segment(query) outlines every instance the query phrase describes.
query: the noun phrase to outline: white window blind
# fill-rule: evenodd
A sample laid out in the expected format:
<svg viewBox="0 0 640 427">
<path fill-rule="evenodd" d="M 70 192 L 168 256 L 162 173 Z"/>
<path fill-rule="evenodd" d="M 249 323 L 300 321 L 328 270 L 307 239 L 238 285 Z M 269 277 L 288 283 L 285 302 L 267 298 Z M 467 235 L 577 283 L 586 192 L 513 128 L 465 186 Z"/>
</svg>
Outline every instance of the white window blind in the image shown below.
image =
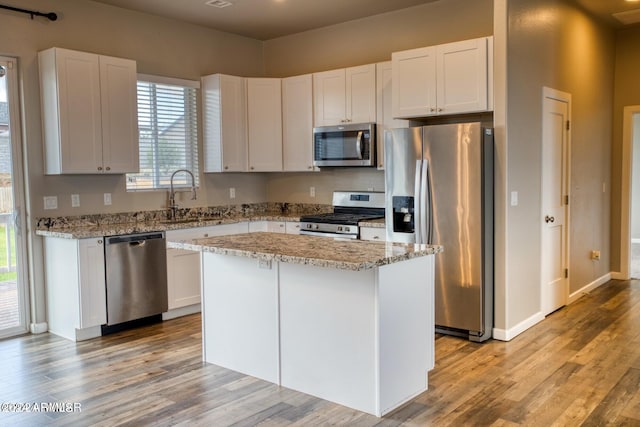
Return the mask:
<svg viewBox="0 0 640 427">
<path fill-rule="evenodd" d="M 192 172 L 198 186 L 197 113 L 196 92 L 199 83 L 174 79 L 156 78 L 152 76 L 139 76 L 137 86 L 139 141 L 140 172 L 135 174 L 127 174 L 127 190 L 143 190 L 164 189 L 169 187 L 171 174 L 178 169 L 186 169 Z M 174 187 L 191 186 L 191 178 L 185 173 L 179 173 L 174 178 Z"/>
</svg>

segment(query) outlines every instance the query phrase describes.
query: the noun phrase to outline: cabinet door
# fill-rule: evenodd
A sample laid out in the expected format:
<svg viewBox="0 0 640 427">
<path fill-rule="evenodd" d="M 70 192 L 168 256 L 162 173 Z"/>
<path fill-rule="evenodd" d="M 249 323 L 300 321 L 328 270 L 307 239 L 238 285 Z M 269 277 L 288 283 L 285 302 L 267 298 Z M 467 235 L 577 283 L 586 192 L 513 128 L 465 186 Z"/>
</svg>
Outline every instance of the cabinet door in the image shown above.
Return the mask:
<svg viewBox="0 0 640 427">
<path fill-rule="evenodd" d="M 313 74 L 314 119 L 314 126 L 323 126 L 338 125 L 346 122 L 346 113 L 345 70 L 340 69 L 323 72 Z"/>
<path fill-rule="evenodd" d="M 283 171 L 309 171 L 314 170 L 313 163 L 313 80 L 311 74 L 282 79 L 282 112 L 283 134 Z"/>
<path fill-rule="evenodd" d="M 168 310 L 201 303 L 200 277 L 200 253 L 198 252 L 176 249 L 167 249 L 167 267 L 168 299 Z"/>
<path fill-rule="evenodd" d="M 346 87 L 346 118 L 349 123 L 364 123 L 376 121 L 376 68 L 375 64 L 369 64 L 367 65 L 347 68 L 345 71 Z"/>
<path fill-rule="evenodd" d="M 386 241 L 386 228 L 366 227 L 360 227 L 360 240 L 377 241 Z"/>
<path fill-rule="evenodd" d="M 204 172 L 224 172 L 247 171 L 247 155 L 246 84 L 244 78 L 219 74 L 202 77 L 203 126 L 204 132 Z"/>
<path fill-rule="evenodd" d="M 437 46 L 437 92 L 438 114 L 448 114 L 463 113 L 487 110 L 487 38 L 480 38 L 441 45 Z"/>
<path fill-rule="evenodd" d="M 80 283 L 79 288 L 80 316 L 80 328 L 84 328 L 101 325 L 106 323 L 106 301 L 105 268 L 104 247 L 102 238 L 93 238 L 91 239 L 79 239 L 78 244 L 79 270 Z"/>
<path fill-rule="evenodd" d="M 436 90 L 436 49 L 432 47 L 428 47 L 392 53 L 392 109 L 394 118 L 407 118 L 429 116 L 437 113 Z"/>
<path fill-rule="evenodd" d="M 136 62 L 131 60 L 110 57 L 100 56 L 99 61 L 100 67 L 102 126 L 102 171 L 106 173 L 133 173 L 139 171 L 139 148 L 137 118 L 137 85 Z"/>
<path fill-rule="evenodd" d="M 248 78 L 247 83 L 247 108 L 248 130 L 249 171 L 282 171 L 282 117 L 281 80 L 276 78 Z"/>
<path fill-rule="evenodd" d="M 102 152 L 100 82 L 99 55 L 56 48 L 39 53 L 44 123 L 45 153 L 45 172 L 49 174 L 70 173 L 98 173 L 102 165 Z"/>
<path fill-rule="evenodd" d="M 394 119 L 392 112 L 392 62 L 388 61 L 376 64 L 376 84 L 377 130 L 376 136 L 377 140 L 377 165 L 378 169 L 384 169 L 384 131 L 388 129 L 405 127 L 409 127 L 409 122 L 405 120 Z"/>
</svg>

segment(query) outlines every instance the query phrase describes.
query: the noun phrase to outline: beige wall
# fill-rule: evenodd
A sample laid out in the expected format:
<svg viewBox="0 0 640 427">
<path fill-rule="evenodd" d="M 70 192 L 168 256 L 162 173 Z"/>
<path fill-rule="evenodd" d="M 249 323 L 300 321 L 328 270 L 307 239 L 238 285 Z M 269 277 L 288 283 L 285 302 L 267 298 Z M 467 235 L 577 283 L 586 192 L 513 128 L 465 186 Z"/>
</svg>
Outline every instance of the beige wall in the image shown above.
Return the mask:
<svg viewBox="0 0 640 427">
<path fill-rule="evenodd" d="M 508 53 L 507 110 L 508 192 L 519 191 L 519 205 L 508 209 L 506 308 L 501 328 L 510 329 L 536 315 L 540 311 L 541 201 L 541 157 L 542 87 L 546 86 L 573 94 L 570 206 L 571 212 L 570 252 L 570 292 L 575 292 L 609 272 L 609 208 L 612 92 L 613 84 L 614 35 L 612 30 L 603 27 L 568 2 L 556 0 L 510 0 L 508 4 Z M 589 259 L 591 249 L 602 250 L 602 260 L 598 263 Z"/>
<path fill-rule="evenodd" d="M 640 27 L 635 27 L 619 30 L 616 35 L 615 78 L 615 91 L 613 111 L 613 143 L 611 167 L 612 171 L 611 226 L 611 270 L 617 272 L 621 269 L 620 249 L 621 217 L 620 207 L 621 201 L 622 142 L 623 134 L 623 110 L 625 106 L 640 105 L 640 86 L 638 82 L 638 72 L 640 65 Z"/>
<path fill-rule="evenodd" d="M 493 0 L 445 0 L 431 3 L 319 29 L 266 41 L 264 49 L 266 74 L 275 77 L 283 77 L 390 60 L 391 52 L 484 36 L 493 35 Z"/>
</svg>

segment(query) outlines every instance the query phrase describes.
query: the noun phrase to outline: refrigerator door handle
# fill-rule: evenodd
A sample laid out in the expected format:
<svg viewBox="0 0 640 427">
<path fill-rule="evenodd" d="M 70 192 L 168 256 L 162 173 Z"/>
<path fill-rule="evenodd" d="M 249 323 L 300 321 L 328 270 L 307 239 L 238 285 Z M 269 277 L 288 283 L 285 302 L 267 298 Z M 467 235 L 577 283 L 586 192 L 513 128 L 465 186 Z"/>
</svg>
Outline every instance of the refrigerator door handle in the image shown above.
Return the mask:
<svg viewBox="0 0 640 427">
<path fill-rule="evenodd" d="M 434 231 L 433 222 L 432 189 L 431 182 L 431 173 L 430 168 L 427 161 L 425 161 L 425 168 L 423 181 L 423 186 L 425 194 L 424 198 L 425 210 L 424 208 L 425 214 L 424 226 L 425 230 L 425 243 L 429 244 L 433 244 L 433 235 Z"/>
<path fill-rule="evenodd" d="M 414 232 L 415 236 L 415 243 L 419 244 L 423 242 L 422 228 L 421 215 L 423 209 L 421 201 L 421 186 L 422 180 L 421 176 L 422 172 L 423 160 L 420 159 L 416 161 L 415 174 L 414 201 L 414 220 L 415 228 Z"/>
<path fill-rule="evenodd" d="M 431 229 L 430 225 L 431 213 L 431 202 L 428 176 L 429 172 L 429 163 L 428 159 L 424 159 L 422 163 L 420 190 L 420 203 L 421 207 L 419 219 L 420 227 L 422 233 L 421 238 L 419 243 L 426 244 L 431 243 Z M 429 218 L 429 221 L 426 219 Z"/>
</svg>

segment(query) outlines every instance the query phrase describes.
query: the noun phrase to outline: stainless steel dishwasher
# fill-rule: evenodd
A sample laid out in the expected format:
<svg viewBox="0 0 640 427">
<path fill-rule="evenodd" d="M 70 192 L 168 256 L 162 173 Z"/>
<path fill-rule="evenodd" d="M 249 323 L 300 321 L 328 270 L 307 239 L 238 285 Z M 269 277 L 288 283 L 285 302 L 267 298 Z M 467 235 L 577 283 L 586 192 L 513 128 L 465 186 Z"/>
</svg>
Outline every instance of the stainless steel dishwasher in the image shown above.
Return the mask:
<svg viewBox="0 0 640 427">
<path fill-rule="evenodd" d="M 166 240 L 163 232 L 149 233 L 107 237 L 105 247 L 107 314 L 107 325 L 113 325 L 161 314 L 168 310 L 166 259 Z"/>
</svg>

